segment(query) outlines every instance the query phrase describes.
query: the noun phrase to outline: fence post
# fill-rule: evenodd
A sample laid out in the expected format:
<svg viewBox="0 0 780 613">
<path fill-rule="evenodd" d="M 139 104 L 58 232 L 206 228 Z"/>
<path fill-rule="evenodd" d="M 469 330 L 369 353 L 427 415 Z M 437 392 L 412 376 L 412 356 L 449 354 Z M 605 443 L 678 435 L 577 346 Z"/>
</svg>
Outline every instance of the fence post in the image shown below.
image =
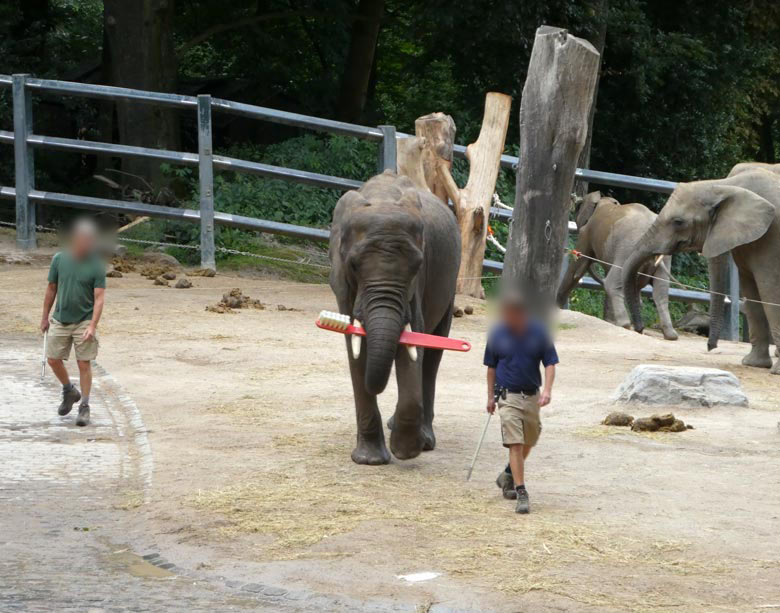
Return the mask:
<svg viewBox="0 0 780 613">
<path fill-rule="evenodd" d="M 198 133 L 200 217 L 201 231 L 201 268 L 216 270 L 215 257 L 214 212 L 213 167 L 211 105 L 211 95 L 198 95 Z"/>
<path fill-rule="evenodd" d="M 14 131 L 16 220 L 16 243 L 18 248 L 24 250 L 34 249 L 37 245 L 35 223 L 35 205 L 29 201 L 29 193 L 34 187 L 34 157 L 33 150 L 28 144 L 27 140 L 32 131 L 32 99 L 30 91 L 26 87 L 27 74 L 15 74 L 12 78 L 12 88 Z"/>
<path fill-rule="evenodd" d="M 382 125 L 378 128 L 383 132 L 383 139 L 380 148 L 378 166 L 378 172 L 380 173 L 388 169 L 397 172 L 397 157 L 396 134 L 395 126 L 389 125 Z"/>
<path fill-rule="evenodd" d="M 728 265 L 727 280 L 725 286 L 731 302 L 725 305 L 725 324 L 722 329 L 721 336 L 722 340 L 739 341 L 740 307 L 740 296 L 739 275 L 738 270 L 732 256 L 728 254 Z"/>
</svg>

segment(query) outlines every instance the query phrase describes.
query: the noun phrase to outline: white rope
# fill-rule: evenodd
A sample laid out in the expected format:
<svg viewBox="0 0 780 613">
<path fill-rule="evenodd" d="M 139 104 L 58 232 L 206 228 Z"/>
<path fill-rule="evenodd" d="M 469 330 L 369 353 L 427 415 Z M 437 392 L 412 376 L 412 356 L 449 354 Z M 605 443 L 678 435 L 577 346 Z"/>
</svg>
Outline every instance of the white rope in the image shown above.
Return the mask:
<svg viewBox="0 0 780 613">
<path fill-rule="evenodd" d="M 503 254 L 505 254 L 507 250 L 489 231 L 487 235 L 487 240 Z"/>
<path fill-rule="evenodd" d="M 509 206 L 502 202 L 497 192 L 494 192 L 492 199 L 496 207 L 508 210 L 513 211 L 513 207 Z"/>
</svg>

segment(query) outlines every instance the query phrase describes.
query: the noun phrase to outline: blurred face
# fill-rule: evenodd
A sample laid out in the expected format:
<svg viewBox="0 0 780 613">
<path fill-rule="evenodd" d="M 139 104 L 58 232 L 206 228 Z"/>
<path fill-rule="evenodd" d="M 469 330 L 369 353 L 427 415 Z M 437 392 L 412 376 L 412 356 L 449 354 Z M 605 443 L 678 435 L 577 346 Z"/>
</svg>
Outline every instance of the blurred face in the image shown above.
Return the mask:
<svg viewBox="0 0 780 613">
<path fill-rule="evenodd" d="M 91 228 L 83 227 L 76 227 L 71 236 L 71 250 L 74 256 L 78 258 L 84 257 L 94 250 L 96 242 L 95 232 Z"/>
<path fill-rule="evenodd" d="M 527 313 L 524 307 L 513 304 L 506 304 L 502 306 L 501 314 L 503 322 L 512 330 L 518 332 L 524 331 L 528 320 Z"/>
</svg>

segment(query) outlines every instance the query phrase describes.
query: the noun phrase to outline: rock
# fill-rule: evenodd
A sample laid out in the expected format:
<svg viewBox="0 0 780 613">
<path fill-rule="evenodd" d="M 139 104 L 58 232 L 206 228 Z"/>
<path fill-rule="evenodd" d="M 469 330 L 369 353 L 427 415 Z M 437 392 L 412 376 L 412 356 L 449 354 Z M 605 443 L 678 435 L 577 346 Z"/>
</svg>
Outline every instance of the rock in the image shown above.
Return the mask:
<svg viewBox="0 0 780 613">
<path fill-rule="evenodd" d="M 610 426 L 631 426 L 634 420 L 633 416 L 627 414 L 622 412 L 612 412 L 603 420 L 602 424 Z"/>
<path fill-rule="evenodd" d="M 169 271 L 162 274 L 161 277 L 166 280 L 174 280 L 176 279 L 176 275 L 173 271 Z"/>
<path fill-rule="evenodd" d="M 115 244 L 113 251 L 113 255 L 114 255 L 121 258 L 126 256 L 127 254 L 127 247 L 123 245 L 119 244 L 117 244 L 116 246 Z"/>
<path fill-rule="evenodd" d="M 106 273 L 106 277 L 113 278 L 122 278 L 123 276 L 121 272 L 117 270 L 111 270 Z"/>
<path fill-rule="evenodd" d="M 677 329 L 695 333 L 705 336 L 709 335 L 710 318 L 709 314 L 692 308 L 685 313 L 675 325 Z"/>
<path fill-rule="evenodd" d="M 141 254 L 140 259 L 146 263 L 169 268 L 174 268 L 178 269 L 182 266 L 176 258 L 168 254 L 155 251 L 146 251 Z"/>
<path fill-rule="evenodd" d="M 198 269 L 187 273 L 191 276 L 214 277 L 216 275 L 216 271 L 212 269 Z"/>
<path fill-rule="evenodd" d="M 474 313 L 474 309 L 472 305 L 467 305 L 464 309 L 464 313 L 467 315 L 471 315 Z"/>
<path fill-rule="evenodd" d="M 648 417 L 649 418 L 641 418 L 635 419 L 631 427 L 632 431 L 657 431 L 659 428 L 658 424 L 653 419 Z"/>
<path fill-rule="evenodd" d="M 659 427 L 665 427 L 672 426 L 676 420 L 675 416 L 670 413 L 665 414 L 661 415 L 656 414 L 652 415 L 650 419 L 657 423 Z"/>
<path fill-rule="evenodd" d="M 169 284 L 167 280 L 161 277 L 158 277 L 154 279 L 154 285 L 169 286 Z"/>
<path fill-rule="evenodd" d="M 633 369 L 613 395 L 614 402 L 654 404 L 670 406 L 707 407 L 723 405 L 748 406 L 748 399 L 742 390 L 738 378 L 730 372 L 716 369 L 693 367 L 677 367 L 654 365 L 639 365 Z"/>
<path fill-rule="evenodd" d="M 459 318 L 464 316 L 464 312 L 460 307 L 456 307 L 453 312 L 453 317 Z"/>
<path fill-rule="evenodd" d="M 175 285 L 175 288 L 182 289 L 191 288 L 192 284 L 189 280 L 185 278 L 180 278 Z"/>
</svg>

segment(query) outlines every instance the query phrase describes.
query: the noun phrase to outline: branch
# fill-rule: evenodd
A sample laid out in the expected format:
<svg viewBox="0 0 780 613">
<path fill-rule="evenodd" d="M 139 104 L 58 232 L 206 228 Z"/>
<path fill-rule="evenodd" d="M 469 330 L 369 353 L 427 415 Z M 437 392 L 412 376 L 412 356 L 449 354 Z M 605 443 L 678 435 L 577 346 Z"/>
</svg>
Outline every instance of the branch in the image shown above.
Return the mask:
<svg viewBox="0 0 780 613">
<path fill-rule="evenodd" d="M 454 180 L 450 171 L 449 164 L 446 160 L 440 159 L 437 168 L 437 174 L 444 187 L 448 197 L 452 200 L 454 207 L 456 218 L 460 218 L 460 207 L 461 191 Z"/>
</svg>

